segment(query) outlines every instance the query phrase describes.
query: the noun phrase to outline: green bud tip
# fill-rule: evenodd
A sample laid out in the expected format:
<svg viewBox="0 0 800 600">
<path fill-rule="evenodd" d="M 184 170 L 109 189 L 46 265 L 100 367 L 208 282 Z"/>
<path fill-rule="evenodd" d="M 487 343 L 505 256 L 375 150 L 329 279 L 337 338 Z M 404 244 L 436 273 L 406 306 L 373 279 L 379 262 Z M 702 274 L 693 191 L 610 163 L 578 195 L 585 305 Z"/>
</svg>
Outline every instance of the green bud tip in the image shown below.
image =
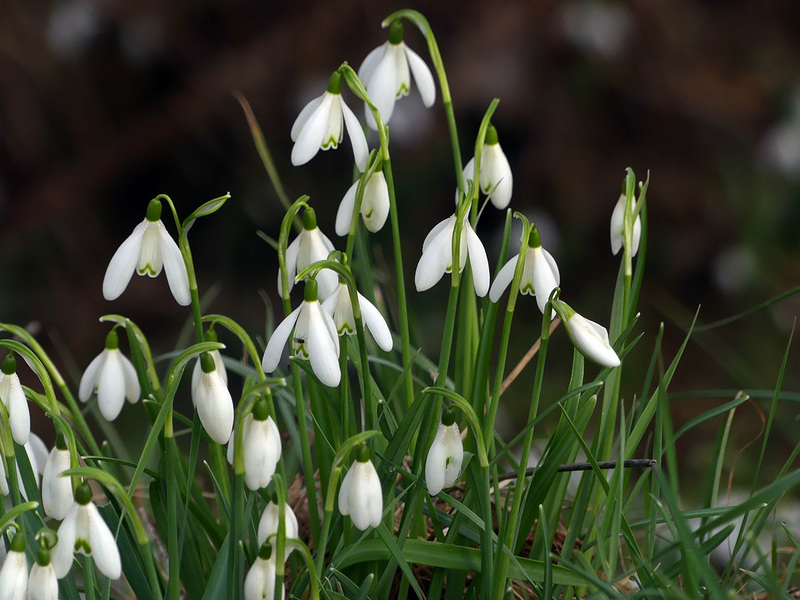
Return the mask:
<svg viewBox="0 0 800 600">
<path fill-rule="evenodd" d="M 367 446 L 362 444 L 357 451 L 357 462 L 364 463 L 369 462 L 370 458 L 370 450 Z"/>
<path fill-rule="evenodd" d="M 485 136 L 484 141 L 485 145 L 493 145 L 498 144 L 498 136 L 496 128 L 493 125 L 489 124 Z"/>
<path fill-rule="evenodd" d="M 389 34 L 389 42 L 394 45 L 397 45 L 403 42 L 403 34 L 404 32 L 402 23 L 400 20 L 396 20 L 391 23 Z"/>
<path fill-rule="evenodd" d="M 49 565 L 51 561 L 51 557 L 49 549 L 43 544 L 38 551 L 36 560 L 37 564 L 43 567 Z"/>
<path fill-rule="evenodd" d="M 529 235 L 528 240 L 528 248 L 537 248 L 541 246 L 541 239 L 538 230 L 535 225 L 532 225 Z"/>
<path fill-rule="evenodd" d="M 18 531 L 14 536 L 13 541 L 12 539 L 10 550 L 16 552 L 24 553 L 26 548 L 26 539 L 24 534 L 22 531 Z"/>
<path fill-rule="evenodd" d="M 259 550 L 259 554 L 258 555 L 260 559 L 265 560 L 269 560 L 272 554 L 272 546 L 269 541 L 265 541 Z"/>
<path fill-rule="evenodd" d="M 155 222 L 160 220 L 162 211 L 162 206 L 160 200 L 156 199 L 151 200 L 148 206 L 146 214 L 146 219 L 151 222 Z"/>
<path fill-rule="evenodd" d="M 217 334 L 215 330 L 211 328 L 205 332 L 204 337 L 205 341 L 210 342 L 217 342 L 218 340 Z"/>
<path fill-rule="evenodd" d="M 56 438 L 55 444 L 57 449 L 62 450 L 68 450 L 68 445 L 65 437 L 63 434 L 59 433 Z"/>
<path fill-rule="evenodd" d="M 16 371 L 16 360 L 13 352 L 9 352 L 3 360 L 1 369 L 3 374 L 8 375 L 13 375 Z"/>
<path fill-rule="evenodd" d="M 89 484 L 84 481 L 82 481 L 76 488 L 74 496 L 76 502 L 80 505 L 86 505 L 90 503 L 92 498 L 92 492 Z"/>
<path fill-rule="evenodd" d="M 441 419 L 441 423 L 446 426 L 452 426 L 456 420 L 456 416 L 453 410 L 449 409 L 446 409 L 443 414 Z"/>
<path fill-rule="evenodd" d="M 335 71 L 331 76 L 328 83 L 327 92 L 336 95 L 340 95 L 343 85 L 343 77 L 339 71 Z"/>
<path fill-rule="evenodd" d="M 215 371 L 216 367 L 215 362 L 212 356 L 209 352 L 203 352 L 200 357 L 201 366 L 203 373 L 211 373 Z"/>
<path fill-rule="evenodd" d="M 256 421 L 266 421 L 269 416 L 269 407 L 267 401 L 263 398 L 259 398 L 256 402 L 252 411 L 253 417 Z"/>
<path fill-rule="evenodd" d="M 315 212 L 313 208 L 308 207 L 305 210 L 302 217 L 304 230 L 313 230 L 317 228 L 317 223 L 316 216 Z"/>
<path fill-rule="evenodd" d="M 315 279 L 308 279 L 305 284 L 304 297 L 304 301 L 309 302 L 313 302 L 318 300 L 318 285 Z"/>
<path fill-rule="evenodd" d="M 117 331 L 113 329 L 107 334 L 105 341 L 105 348 L 108 350 L 114 350 L 119 348 L 119 341 Z"/>
</svg>

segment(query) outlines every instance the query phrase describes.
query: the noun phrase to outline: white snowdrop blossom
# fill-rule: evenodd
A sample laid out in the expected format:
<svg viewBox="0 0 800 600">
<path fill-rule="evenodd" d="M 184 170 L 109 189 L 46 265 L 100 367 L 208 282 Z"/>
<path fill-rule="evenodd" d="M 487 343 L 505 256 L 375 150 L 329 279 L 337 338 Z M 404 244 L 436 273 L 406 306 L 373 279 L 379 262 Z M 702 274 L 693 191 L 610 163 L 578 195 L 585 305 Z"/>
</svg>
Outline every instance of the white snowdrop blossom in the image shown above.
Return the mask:
<svg viewBox="0 0 800 600">
<path fill-rule="evenodd" d="M 335 325 L 329 314 L 323 310 L 317 295 L 317 281 L 310 278 L 306 283 L 303 303 L 281 322 L 275 330 L 267 345 L 262 361 L 262 366 L 265 372 L 270 373 L 276 369 L 280 360 L 283 348 L 286 344 L 294 327 L 294 332 L 291 342 L 291 347 L 297 356 L 309 360 L 314 373 L 321 382 L 330 387 L 337 387 L 341 379 L 339 363 L 339 340 Z"/>
<path fill-rule="evenodd" d="M 98 406 L 103 417 L 109 422 L 115 420 L 120 413 L 126 398 L 131 403 L 136 403 L 140 396 L 140 386 L 135 369 L 131 361 L 123 355 L 119 349 L 118 334 L 113 329 L 106 337 L 104 350 L 92 360 L 81 378 L 79 386 L 79 399 L 85 403 L 96 390 Z"/>
<path fill-rule="evenodd" d="M 247 574 L 244 584 L 244 600 L 282 600 L 285 596 L 285 590 L 281 586 L 279 599 L 275 599 L 276 560 L 272 546 L 268 541 L 261 546 L 258 556 Z"/>
<path fill-rule="evenodd" d="M 317 226 L 315 211 L 310 208 L 306 208 L 303 214 L 303 229 L 287 248 L 285 257 L 289 292 L 293 289 L 296 274 L 317 261 L 326 260 L 331 252 L 335 249 L 331 241 Z M 337 274 L 329 269 L 323 269 L 316 276 L 318 287 L 319 296 L 323 299 L 327 298 L 336 286 L 338 281 Z M 282 280 L 280 270 L 277 277 L 279 294 L 283 295 Z"/>
<path fill-rule="evenodd" d="M 452 414 L 448 412 L 443 416 L 442 421 L 439 425 L 436 436 L 427 456 L 426 465 L 426 481 L 429 494 L 433 496 L 439 493 L 443 488 L 453 486 L 459 477 L 463 460 L 463 445 L 457 424 Z"/>
<path fill-rule="evenodd" d="M 364 187 L 362 202 L 360 208 L 360 213 L 367 229 L 374 233 L 380 230 L 384 225 L 390 210 L 390 201 L 388 187 L 383 171 L 377 171 L 369 177 Z M 343 237 L 348 235 L 355 206 L 358 184 L 358 180 L 348 189 L 341 202 L 336 216 L 335 229 L 336 234 Z"/>
<path fill-rule="evenodd" d="M 499 143 L 496 129 L 490 124 L 486 134 L 481 156 L 480 189 L 491 201 L 496 208 L 501 210 L 506 208 L 511 200 L 513 189 L 513 177 L 509 163 Z M 474 180 L 475 165 L 473 156 L 464 168 L 463 173 L 464 181 Z M 458 201 L 458 193 L 455 200 Z"/>
<path fill-rule="evenodd" d="M 74 501 L 70 477 L 60 477 L 61 473 L 70 468 L 70 453 L 63 436 L 59 435 L 56 440 L 56 444 L 49 454 L 44 466 L 41 494 L 43 507 L 46 515 L 57 520 L 63 520 Z"/>
<path fill-rule="evenodd" d="M 99 513 L 97 508 L 91 499 L 91 490 L 88 484 L 84 482 L 78 485 L 75 494 L 75 501 L 57 531 L 58 540 L 51 553 L 51 562 L 56 575 L 59 579 L 65 577 L 72 566 L 73 554 L 77 552 L 87 555 L 91 555 L 98 570 L 110 579 L 115 580 L 121 576 L 121 563 L 119 551 L 113 534 Z"/>
<path fill-rule="evenodd" d="M 270 416 L 267 402 L 262 398 L 256 402 L 252 412 L 245 417 L 242 426 L 242 448 L 244 468 L 244 479 L 248 488 L 255 491 L 268 486 L 273 476 L 282 451 L 279 431 L 275 422 Z M 234 457 L 235 437 L 231 436 L 228 446 L 227 458 L 230 463 L 234 465 Z"/>
<path fill-rule="evenodd" d="M 388 124 L 393 112 L 395 100 L 409 94 L 412 73 L 424 104 L 428 108 L 432 106 L 436 98 L 436 88 L 432 73 L 420 56 L 406 46 L 403 40 L 403 27 L 401 21 L 394 21 L 390 26 L 389 40 L 368 54 L 358 70 L 358 77 L 364 84 L 369 97 L 377 108 L 384 124 Z M 375 121 L 368 106 L 366 106 L 366 121 L 373 130 L 378 129 Z"/>
<path fill-rule="evenodd" d="M 106 300 L 115 300 L 124 292 L 134 272 L 154 278 L 165 270 L 168 283 L 176 302 L 182 306 L 188 306 L 191 302 L 188 275 L 183 257 L 177 244 L 169 234 L 160 218 L 162 207 L 159 199 L 153 199 L 148 206 L 146 218 L 134 228 L 132 233 L 115 252 L 107 268 L 103 283 L 103 295 Z"/>
<path fill-rule="evenodd" d="M 270 538 L 277 534 L 279 525 L 279 508 L 276 502 L 270 501 L 264 510 L 260 519 L 257 532 L 257 540 L 259 545 L 263 545 L 266 541 L 275 542 Z M 285 536 L 287 540 L 291 539 L 295 539 L 299 537 L 299 531 L 297 519 L 293 511 L 287 502 L 283 504 Z M 287 544 L 285 554 L 287 558 L 293 549 Z"/>
<path fill-rule="evenodd" d="M 291 155 L 291 161 L 294 166 L 300 166 L 311 160 L 320 149 L 325 150 L 338 147 L 343 138 L 345 127 L 352 145 L 356 165 L 362 173 L 366 168 L 369 151 L 365 135 L 355 115 L 345 103 L 341 94 L 343 81 L 340 73 L 336 72 L 330 78 L 327 91 L 306 105 L 295 120 L 291 130 L 291 140 L 295 142 Z"/>
<path fill-rule="evenodd" d="M 626 198 L 625 194 L 621 194 L 613 210 L 610 223 L 610 235 L 611 247 L 613 255 L 617 255 L 624 244 L 624 224 L 626 205 Z M 637 214 L 632 229 L 632 243 L 631 256 L 635 256 L 638 251 L 641 235 L 641 216 Z M 631 211 L 636 211 L 636 201 L 634 197 L 631 206 Z"/>
<path fill-rule="evenodd" d="M 435 226 L 424 240 L 423 251 L 415 272 L 415 284 L 417 291 L 424 291 L 434 286 L 446 272 L 451 272 L 453 263 L 452 244 L 457 217 L 454 215 Z M 488 292 L 490 277 L 488 261 L 483 245 L 467 219 L 464 219 L 461 235 L 459 255 L 460 261 L 459 271 L 463 271 L 468 255 L 470 259 L 475 293 L 482 298 Z"/>
<path fill-rule="evenodd" d="M 203 352 L 200 357 L 202 373 L 193 398 L 201 423 L 211 439 L 218 444 L 226 444 L 230 439 L 234 421 L 234 410 L 232 397 L 209 352 Z"/>
<path fill-rule="evenodd" d="M 613 368 L 620 365 L 620 360 L 610 343 L 607 329 L 597 323 L 587 319 L 577 313 L 563 301 L 557 301 L 554 306 L 564 322 L 568 333 L 575 347 L 587 358 L 605 367 Z"/>
<path fill-rule="evenodd" d="M 350 515 L 354 525 L 359 529 L 363 531 L 370 527 L 376 527 L 380 524 L 383 508 L 382 491 L 380 481 L 374 466 L 369 457 L 369 449 L 365 446 L 360 446 L 357 458 L 345 476 L 338 495 L 338 505 L 341 515 Z"/>
<path fill-rule="evenodd" d="M 339 335 L 354 335 L 356 331 L 356 325 L 350 296 L 347 285 L 340 282 L 332 294 L 322 303 L 322 307 L 331 317 Z M 372 303 L 359 293 L 357 293 L 358 302 L 365 328 L 369 331 L 380 348 L 387 352 L 391 351 L 393 344 L 392 336 L 388 326 L 380 312 Z"/>
<path fill-rule="evenodd" d="M 525 250 L 525 261 L 519 289 L 521 294 L 535 295 L 540 311 L 544 312 L 546 304 L 553 290 L 560 285 L 560 276 L 557 264 L 551 254 L 542 247 L 538 230 L 533 226 Z M 496 303 L 500 298 L 513 279 L 521 253 L 508 261 L 499 271 L 491 287 L 489 294 L 490 300 Z"/>
<path fill-rule="evenodd" d="M 52 565 L 49 561 L 44 566 L 37 561 L 31 569 L 27 584 L 27 593 L 26 600 L 58 600 L 58 580 Z"/>
<path fill-rule="evenodd" d="M 227 386 L 228 380 L 227 371 L 225 367 L 221 353 L 217 350 L 213 350 L 209 352 L 214 362 L 215 368 L 218 373 L 220 378 L 225 386 Z M 196 406 L 196 396 L 202 373 L 201 360 L 198 358 L 193 368 L 191 384 L 191 391 L 193 402 Z M 207 335 L 206 341 L 216 341 L 216 339 L 210 340 Z"/>
<path fill-rule="evenodd" d="M 28 582 L 28 566 L 25 551 L 26 545 L 24 533 L 17 532 L 12 540 L 10 549 L 6 556 L 0 569 L 0 600 L 25 600 Z"/>
<path fill-rule="evenodd" d="M 21 445 L 27 444 L 30 434 L 30 413 L 26 397 L 16 371 L 16 360 L 13 353 L 9 352 L 3 360 L 0 369 L 0 397 L 8 413 L 9 424 L 14 441 Z"/>
</svg>

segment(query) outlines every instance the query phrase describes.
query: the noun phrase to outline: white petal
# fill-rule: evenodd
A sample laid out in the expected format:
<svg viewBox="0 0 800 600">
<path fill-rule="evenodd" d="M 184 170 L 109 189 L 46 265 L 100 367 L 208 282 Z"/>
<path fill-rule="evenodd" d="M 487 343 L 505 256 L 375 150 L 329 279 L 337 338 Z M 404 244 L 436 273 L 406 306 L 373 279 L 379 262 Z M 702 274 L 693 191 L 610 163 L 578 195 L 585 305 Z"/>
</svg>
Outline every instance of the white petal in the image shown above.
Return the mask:
<svg viewBox="0 0 800 600">
<path fill-rule="evenodd" d="M 353 148 L 354 158 L 357 167 L 362 173 L 366 170 L 369 153 L 369 149 L 364 132 L 357 118 L 350 108 L 345 104 L 343 100 L 340 100 L 341 108 L 344 119 L 345 126 Z"/>
<path fill-rule="evenodd" d="M 624 213 L 626 198 L 623 193 L 619 198 L 613 209 L 610 224 L 610 237 L 612 252 L 613 255 L 618 254 L 623 245 Z"/>
<path fill-rule="evenodd" d="M 444 485 L 451 488 L 456 482 L 460 474 L 463 461 L 463 445 L 457 424 L 455 423 L 449 426 L 445 426 L 444 441 L 444 445 L 446 453 L 446 465 L 445 470 Z"/>
<path fill-rule="evenodd" d="M 44 567 L 35 562 L 28 577 L 28 587 L 26 600 L 58 600 L 58 581 L 51 563 Z"/>
<path fill-rule="evenodd" d="M 26 593 L 28 574 L 27 560 L 24 552 L 9 551 L 0 570 L 0 599 L 5 600 L 24 600 Z"/>
<path fill-rule="evenodd" d="M 576 313 L 568 319 L 566 324 L 574 344 L 586 357 L 603 366 L 612 368 L 620 365 L 619 357 L 610 345 L 607 330 L 598 324 Z"/>
<path fill-rule="evenodd" d="M 484 172 L 491 180 L 490 184 L 492 188 L 490 196 L 493 205 L 500 210 L 505 209 L 509 204 L 511 200 L 513 188 L 513 177 L 508 160 L 501 148 L 499 144 L 484 145 L 484 152 L 485 160 L 484 164 L 485 170 L 481 177 L 482 184 L 484 180 Z"/>
<path fill-rule="evenodd" d="M 336 234 L 342 237 L 347 236 L 349 232 L 354 209 L 357 189 L 359 181 L 357 180 L 348 190 L 343 197 L 338 209 L 336 217 L 335 228 Z"/>
<path fill-rule="evenodd" d="M 229 441 L 233 426 L 234 416 L 233 401 L 230 393 L 215 370 L 210 373 L 204 373 L 201 378 L 197 393 L 197 403 L 196 408 L 202 424 L 211 439 L 219 444 L 224 445 Z"/>
<path fill-rule="evenodd" d="M 161 221 L 158 221 L 161 250 L 164 268 L 170 289 L 177 303 L 182 306 L 187 306 L 191 304 L 191 297 L 188 276 L 185 263 L 183 257 L 177 244 L 169 234 Z"/>
<path fill-rule="evenodd" d="M 358 298 L 364 324 L 371 334 L 380 348 L 387 352 L 391 351 L 393 347 L 393 341 L 391 333 L 385 320 L 378 309 L 372 303 L 359 293 Z"/>
<path fill-rule="evenodd" d="M 380 524 L 382 513 L 382 492 L 379 478 L 371 461 L 363 462 L 356 461 L 351 468 L 353 475 L 349 491 L 350 515 L 354 525 L 360 530 L 365 530 L 370 527 L 376 527 Z"/>
<path fill-rule="evenodd" d="M 267 561 L 257 557 L 254 563 L 247 575 L 245 579 L 243 592 L 245 600 L 275 600 L 274 595 L 276 572 L 275 560 L 272 558 Z M 285 596 L 285 590 L 281 588 L 279 600 L 283 600 Z"/>
<path fill-rule="evenodd" d="M 0 384 L 0 391 L 3 395 L 3 399 L 6 403 L 9 415 L 9 423 L 14 441 L 21 445 L 25 445 L 28 441 L 30 434 L 30 413 L 26 397 L 17 374 L 13 373 L 5 376 Z"/>
<path fill-rule="evenodd" d="M 121 354 L 120 359 L 124 373 L 125 389 L 125 395 L 129 403 L 135 403 L 140 399 L 141 391 L 139 381 L 134 365 L 128 358 Z"/>
<path fill-rule="evenodd" d="M 121 576 L 121 563 L 120 556 L 116 541 L 106 522 L 102 519 L 94 503 L 90 502 L 85 508 L 88 514 L 89 528 L 89 541 L 92 551 L 92 557 L 98 569 L 109 579 L 116 580 Z"/>
<path fill-rule="evenodd" d="M 464 182 L 464 188 L 465 195 L 468 191 L 468 183 L 470 180 L 474 181 L 474 157 L 469 160 L 462 172 L 462 178 Z M 455 195 L 455 202 L 457 206 L 459 199 L 459 193 L 458 188 L 456 188 Z"/>
<path fill-rule="evenodd" d="M 90 398 L 97 385 L 97 379 L 104 363 L 107 355 L 105 350 L 91 361 L 81 378 L 79 386 L 79 400 L 86 402 Z"/>
<path fill-rule="evenodd" d="M 423 242 L 422 250 L 423 254 L 434 240 L 447 229 L 450 230 L 446 237 L 448 237 L 451 242 L 456 219 L 455 214 L 447 219 L 443 220 L 433 227 Z"/>
<path fill-rule="evenodd" d="M 496 303 L 510 284 L 513 278 L 519 256 L 518 255 L 507 261 L 507 262 L 499 271 L 493 283 L 489 292 L 489 297 L 492 303 Z"/>
<path fill-rule="evenodd" d="M 445 481 L 445 477 L 446 457 L 444 443 L 444 427 L 440 422 L 436 436 L 427 456 L 426 463 L 425 479 L 429 494 L 435 496 L 443 489 Z"/>
<path fill-rule="evenodd" d="M 56 574 L 59 579 L 65 577 L 71 568 L 73 560 L 74 548 L 76 537 L 77 513 L 79 506 L 77 503 L 73 503 L 67 515 L 64 519 L 57 531 L 58 540 L 55 546 L 51 551 L 51 563 L 53 566 Z"/>
<path fill-rule="evenodd" d="M 389 44 L 388 41 L 374 49 L 366 56 L 358 70 L 357 74 L 359 79 L 366 84 L 371 78 L 375 69 L 381 60 Z"/>
<path fill-rule="evenodd" d="M 116 419 L 122 409 L 125 398 L 125 376 L 123 367 L 120 359 L 121 353 L 119 349 L 107 350 L 107 354 L 102 371 L 98 374 L 97 391 L 98 406 L 103 417 L 110 422 Z"/>
<path fill-rule="evenodd" d="M 374 174 L 368 182 L 365 188 L 364 197 L 361 208 L 361 213 L 366 227 L 369 231 L 374 233 L 380 230 L 386 222 L 390 209 L 390 201 L 387 182 L 382 171 Z"/>
<path fill-rule="evenodd" d="M 632 250 L 631 255 L 634 256 L 637 254 L 639 247 L 641 235 L 641 218 L 638 214 L 633 226 L 632 235 Z"/>
<path fill-rule="evenodd" d="M 257 534 L 257 538 L 259 546 L 263 544 L 269 537 L 277 533 L 278 528 L 279 512 L 278 506 L 273 502 L 269 502 L 260 519 Z M 284 504 L 284 522 L 285 534 L 287 539 L 297 538 L 299 529 L 297 520 L 295 515 L 291 508 L 288 504 Z M 287 546 L 287 557 L 291 551 Z"/>
<path fill-rule="evenodd" d="M 433 76 L 431 71 L 421 57 L 403 43 L 402 45 L 412 74 L 417 85 L 425 107 L 430 107 L 434 104 L 436 97 L 436 88 Z"/>
<path fill-rule="evenodd" d="M 321 98 L 319 103 L 301 127 L 297 134 L 295 143 L 291 155 L 291 161 L 294 166 L 303 165 L 312 159 L 320 149 L 323 143 L 334 97 L 331 93 L 325 92 Z"/>
<path fill-rule="evenodd" d="M 266 373 L 272 373 L 277 367 L 284 349 L 303 306 L 302 304 L 296 309 L 278 325 L 270 339 L 265 350 L 262 360 L 262 367 Z"/>
<path fill-rule="evenodd" d="M 314 99 L 307 104 L 305 106 L 301 111 L 293 124 L 290 135 L 293 142 L 296 142 L 298 135 L 310 116 L 310 115 L 314 113 L 322 101 L 324 94 Z"/>
<path fill-rule="evenodd" d="M 132 233 L 117 250 L 110 261 L 103 280 L 103 295 L 106 300 L 113 300 L 119 297 L 126 288 L 132 276 L 137 264 L 144 234 L 148 222 L 146 219 L 135 227 Z"/>
<path fill-rule="evenodd" d="M 345 475 L 341 485 L 338 497 L 338 506 L 339 510 L 342 515 L 349 515 L 351 510 L 350 501 L 350 490 L 353 484 L 354 472 L 354 463 Z"/>
<path fill-rule="evenodd" d="M 49 456 L 49 452 L 46 445 L 40 436 L 32 432 L 28 441 L 24 446 L 30 462 L 34 475 L 42 475 L 44 467 Z"/>
<path fill-rule="evenodd" d="M 490 276 L 488 261 L 485 250 L 482 243 L 468 222 L 465 221 L 464 226 L 466 233 L 467 244 L 472 271 L 474 287 L 476 294 L 480 297 L 485 296 L 489 290 Z M 462 246 L 461 252 L 465 252 Z"/>
<path fill-rule="evenodd" d="M 256 490 L 266 487 L 272 479 L 279 456 L 275 452 L 275 446 L 271 438 L 273 431 L 270 425 L 271 417 L 264 421 L 258 421 L 254 420 L 250 428 L 249 435 L 244 439 L 243 450 L 245 482 L 249 489 Z"/>
<path fill-rule="evenodd" d="M 287 246 L 285 261 L 286 263 L 288 286 L 289 291 L 293 290 L 294 282 L 294 278 L 298 270 L 298 255 L 304 230 Z M 279 295 L 283 296 L 281 272 L 279 268 L 277 276 L 277 287 Z"/>
<path fill-rule="evenodd" d="M 73 496 L 70 477 L 59 477 L 62 472 L 70 467 L 70 454 L 68 450 L 60 450 L 55 446 L 50 453 L 45 464 L 42 482 L 42 491 L 41 491 L 43 507 L 47 516 L 60 520 L 64 519 L 73 503 Z"/>
<path fill-rule="evenodd" d="M 431 288 L 441 279 L 445 272 L 451 264 L 452 260 L 451 245 L 452 241 L 450 236 L 440 234 L 422 255 L 418 263 L 415 273 L 415 286 L 418 292 L 424 291 Z"/>
<path fill-rule="evenodd" d="M 380 61 L 376 65 L 374 71 L 366 84 L 367 94 L 377 108 L 384 125 L 388 124 L 392 115 L 398 87 L 397 82 L 396 46 L 389 44 Z M 371 129 L 376 130 L 377 126 L 368 105 L 366 111 L 366 121 Z"/>
<path fill-rule="evenodd" d="M 533 282 L 537 303 L 541 312 L 544 313 L 545 307 L 553 291 L 558 285 L 557 275 L 558 271 L 554 273 L 551 268 L 551 263 L 548 259 L 549 253 L 546 255 L 544 250 L 540 247 L 529 250 L 528 256 L 532 263 L 533 271 Z"/>
<path fill-rule="evenodd" d="M 339 348 L 338 337 L 335 333 L 335 327 L 329 315 L 323 311 L 318 302 L 307 303 L 309 311 L 307 345 L 310 363 L 314 373 L 322 383 L 330 387 L 335 387 L 339 385 L 341 378 L 339 363 Z M 332 338 L 331 334 L 332 330 L 334 334 Z"/>
</svg>

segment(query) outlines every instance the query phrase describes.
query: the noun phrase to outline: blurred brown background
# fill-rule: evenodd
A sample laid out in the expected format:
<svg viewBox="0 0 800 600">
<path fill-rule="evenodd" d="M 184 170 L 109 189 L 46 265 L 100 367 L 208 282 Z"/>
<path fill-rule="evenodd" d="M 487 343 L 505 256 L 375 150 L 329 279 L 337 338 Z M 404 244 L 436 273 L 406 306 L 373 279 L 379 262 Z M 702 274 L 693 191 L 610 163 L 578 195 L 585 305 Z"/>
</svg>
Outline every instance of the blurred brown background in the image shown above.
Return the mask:
<svg viewBox="0 0 800 600">
<path fill-rule="evenodd" d="M 116 311 L 143 323 L 158 353 L 168 351 L 188 313 L 173 303 L 164 280 L 135 279 L 120 300 L 106 303 L 99 288 L 112 252 L 143 217 L 148 200 L 161 192 L 171 195 L 183 217 L 202 202 L 229 191 L 233 196 L 221 213 L 196 225 L 191 234 L 202 293 L 212 289 L 211 310 L 231 314 L 253 333 L 265 331 L 264 289 L 276 306 L 274 253 L 255 233 L 258 228 L 275 237 L 282 212 L 254 148 L 243 114 L 230 92 L 239 89 L 252 103 L 291 198 L 308 192 L 330 237 L 336 208 L 351 179 L 350 147 L 322 154 L 300 169 L 289 165 L 289 129 L 301 106 L 324 90 L 328 76 L 345 59 L 357 68 L 368 51 L 386 40 L 379 21 L 404 4 L 387 1 L 214 1 L 10 0 L 0 12 L 0 319 L 34 326 L 76 374 L 101 349 L 106 329 L 96 317 Z M 469 156 L 482 114 L 493 97 L 502 99 L 494 121 L 515 174 L 513 208 L 536 220 L 560 267 L 565 298 L 586 316 L 606 324 L 618 263 L 609 253 L 608 222 L 627 165 L 642 179 L 650 170 L 648 265 L 642 300 L 644 345 L 651 348 L 658 322 L 666 320 L 668 360 L 698 304 L 705 322 L 736 313 L 798 284 L 800 257 L 800 3 L 790 1 L 480 1 L 417 3 L 434 28 L 449 76 L 465 161 Z M 390 125 L 408 281 L 412 281 L 424 234 L 451 211 L 455 182 L 440 94 L 429 111 L 414 93 L 399 103 Z M 675 388 L 772 387 L 799 301 L 794 299 L 713 333 L 698 336 L 676 378 Z M 479 229 L 492 261 L 497 257 L 501 216 L 489 207 Z M 413 308 L 430 307 L 433 327 L 443 319 L 446 289 L 411 295 Z M 421 34 L 407 24 L 405 41 L 430 64 Z M 534 339 L 515 339 L 514 361 Z M 388 227 L 377 236 L 391 262 Z M 569 362 L 569 350 L 557 344 L 554 361 Z M 417 342 L 430 351 L 438 346 L 436 334 Z M 796 369 L 790 367 L 786 388 L 797 389 Z M 533 300 L 526 303 L 533 324 L 538 322 Z"/>
</svg>

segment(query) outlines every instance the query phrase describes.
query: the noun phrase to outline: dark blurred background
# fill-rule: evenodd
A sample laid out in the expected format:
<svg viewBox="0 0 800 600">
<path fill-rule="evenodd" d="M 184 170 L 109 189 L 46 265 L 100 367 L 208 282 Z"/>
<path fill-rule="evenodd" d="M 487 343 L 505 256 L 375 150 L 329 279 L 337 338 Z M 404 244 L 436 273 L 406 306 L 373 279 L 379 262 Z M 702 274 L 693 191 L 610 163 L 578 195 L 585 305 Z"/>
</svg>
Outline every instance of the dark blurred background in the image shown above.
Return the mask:
<svg viewBox="0 0 800 600">
<path fill-rule="evenodd" d="M 275 252 L 256 236 L 257 229 L 276 237 L 283 212 L 254 148 L 243 113 L 231 92 L 239 89 L 252 104 L 291 198 L 308 193 L 330 237 L 337 205 L 352 179 L 349 142 L 297 169 L 289 164 L 291 124 L 304 104 L 324 91 L 328 76 L 346 59 L 357 68 L 367 53 L 386 39 L 379 21 L 405 4 L 389 1 L 216 1 L 10 0 L 0 11 L 0 320 L 30 325 L 76 376 L 100 349 L 107 328 L 96 318 L 117 311 L 143 324 L 157 352 L 168 352 L 189 313 L 173 303 L 165 281 L 134 278 L 127 292 L 112 304 L 101 298 L 101 280 L 112 253 L 143 217 L 148 200 L 160 193 L 170 194 L 183 217 L 202 202 L 230 191 L 233 196 L 221 213 L 196 225 L 191 235 L 200 284 L 214 312 L 229 313 L 253 333 L 263 335 L 266 311 L 261 289 L 277 308 Z M 665 355 L 669 361 L 698 305 L 704 322 L 732 315 L 798 284 L 800 253 L 800 3 L 790 1 L 466 1 L 412 4 L 428 17 L 437 36 L 452 91 L 465 162 L 469 158 L 480 119 L 493 96 L 502 100 L 493 120 L 515 175 L 513 206 L 539 223 L 545 245 L 559 262 L 565 299 L 587 317 L 606 324 L 619 260 L 610 256 L 607 225 L 627 166 L 651 180 L 648 202 L 650 240 L 642 303 L 642 347 L 652 348 L 659 322 L 666 322 Z M 416 92 L 399 102 L 390 124 L 408 282 L 429 228 L 452 213 L 455 182 L 441 98 L 427 111 Z M 772 387 L 800 300 L 793 299 L 696 339 L 676 377 L 673 389 Z M 418 344 L 435 353 L 446 301 L 445 284 L 423 295 L 411 294 L 412 309 L 429 309 Z M 489 206 L 479 228 L 492 262 L 497 257 L 502 216 Z M 512 365 L 534 340 L 538 315 L 533 300 L 524 301 L 532 323 L 529 337 L 518 327 L 510 360 Z M 405 41 L 430 63 L 422 35 L 408 24 Z M 568 368 L 571 355 L 561 335 L 551 360 Z M 797 390 L 796 355 L 791 355 L 785 388 Z M 390 265 L 389 227 L 376 236 Z M 646 366 L 650 352 L 641 352 L 630 372 Z M 787 407 L 786 429 L 796 426 L 794 409 Z M 527 399 L 524 376 L 515 393 Z M 689 415 L 718 400 L 686 408 Z M 758 425 L 755 409 L 742 418 Z M 360 119 L 362 109 L 345 93 Z M 634 376 L 630 395 L 642 386 Z"/>
</svg>

